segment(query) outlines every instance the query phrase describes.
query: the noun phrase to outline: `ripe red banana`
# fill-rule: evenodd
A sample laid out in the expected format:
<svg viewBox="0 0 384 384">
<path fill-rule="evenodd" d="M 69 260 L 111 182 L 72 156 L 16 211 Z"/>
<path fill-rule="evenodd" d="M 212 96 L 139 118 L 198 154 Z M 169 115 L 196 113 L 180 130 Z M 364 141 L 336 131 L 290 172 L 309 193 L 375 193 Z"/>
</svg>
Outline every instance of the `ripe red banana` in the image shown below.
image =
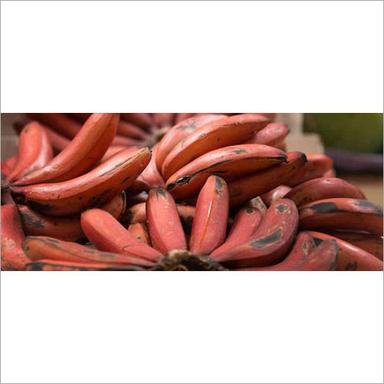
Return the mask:
<svg viewBox="0 0 384 384">
<path fill-rule="evenodd" d="M 203 154 L 209 151 L 226 146 L 238 144 L 243 142 L 250 138 L 253 134 L 266 126 L 269 121 L 265 117 L 255 114 L 243 114 L 223 118 L 207 124 L 198 129 L 185 138 L 174 147 L 165 159 L 162 165 L 162 174 L 166 180 L 178 170 L 182 167 Z"/>
<path fill-rule="evenodd" d="M 152 242 L 152 246 L 164 255 L 165 255 L 174 250 L 186 250 L 187 246 L 184 232 L 177 210 L 176 205 L 171 195 L 163 188 L 150 189 L 146 205 L 147 226 L 150 236 Z"/>
<path fill-rule="evenodd" d="M 103 162 L 109 159 L 116 154 L 122 151 L 123 150 L 128 149 L 127 147 L 123 146 L 117 146 L 111 145 L 107 150 L 104 155 L 100 161 L 101 162 Z M 133 152 L 138 150 L 140 148 L 137 146 L 132 146 L 128 148 Z"/>
<path fill-rule="evenodd" d="M 85 237 L 81 228 L 79 216 L 59 217 L 54 217 L 45 215 L 33 210 L 27 206 L 18 206 L 18 208 L 25 234 L 29 236 L 43 236 L 52 237 L 66 241 L 80 241 Z M 100 208 L 108 212 L 117 219 L 120 217 L 125 210 L 125 195 L 123 191 L 122 193 L 117 195 L 110 201 Z"/>
<path fill-rule="evenodd" d="M 292 199 L 295 202 L 297 206 L 302 206 L 317 200 L 320 200 L 330 198 L 340 198 L 344 197 L 346 198 L 365 199 L 364 195 L 359 188 L 342 179 L 321 177 L 309 180 L 293 188 L 285 197 Z"/>
<path fill-rule="evenodd" d="M 287 163 L 281 164 L 275 167 L 265 170 L 246 176 L 234 181 L 229 182 L 230 200 L 231 207 L 232 206 L 240 205 L 253 198 L 269 191 L 283 184 L 287 184 L 290 179 L 303 167 L 306 161 L 306 156 L 300 152 L 289 152 L 287 155 Z"/>
<path fill-rule="evenodd" d="M 266 208 L 262 200 L 258 197 L 251 200 L 243 207 L 239 210 L 235 217 L 229 233 L 225 242 L 211 253 L 211 257 L 222 253 L 229 249 L 246 242 L 251 239 L 252 236 L 255 232 L 261 222 L 262 218 L 265 213 Z"/>
<path fill-rule="evenodd" d="M 229 201 L 228 188 L 226 182 L 221 178 L 217 176 L 210 176 L 201 190 L 198 197 L 197 201 L 195 214 L 192 226 L 190 241 L 190 250 L 193 255 L 207 255 L 224 242 L 226 234 L 229 206 Z"/>
<path fill-rule="evenodd" d="M 100 268 L 107 268 L 115 266 L 136 266 L 151 267 L 153 263 L 142 258 L 136 257 L 130 255 L 114 253 L 104 252 L 85 246 L 72 242 L 61 241 L 50 237 L 36 236 L 28 236 L 23 243 L 23 248 L 25 253 L 32 262 L 39 261 L 51 261 L 75 263 L 80 263 L 85 266 L 95 264 Z"/>
<path fill-rule="evenodd" d="M 314 238 L 316 243 L 319 244 L 323 241 L 331 239 L 336 241 L 339 248 L 339 252 L 337 260 L 337 265 L 336 270 L 342 271 L 345 270 L 376 271 L 383 271 L 383 262 L 377 258 L 373 255 L 347 242 L 330 235 L 318 232 L 310 231 L 308 233 Z"/>
<path fill-rule="evenodd" d="M 129 225 L 127 229 L 130 234 L 134 236 L 137 240 L 142 242 L 148 245 L 151 245 L 151 243 L 146 226 L 144 223 L 134 223 Z"/>
<path fill-rule="evenodd" d="M 191 113 L 178 113 L 176 116 L 175 120 L 175 124 L 179 124 L 178 123 L 187 119 L 193 116 L 195 114 Z"/>
<path fill-rule="evenodd" d="M 146 189 L 148 189 L 158 187 L 164 187 L 165 184 L 163 179 L 157 167 L 156 163 L 156 159 L 158 147 L 157 143 L 152 149 L 152 156 L 150 161 L 147 166 L 142 173 L 138 178 L 138 181 L 142 182 L 146 185 Z"/>
<path fill-rule="evenodd" d="M 148 135 L 140 128 L 133 124 L 126 121 L 120 120 L 120 121 L 117 128 L 117 134 L 120 135 L 125 136 L 129 138 L 140 140 L 144 140 L 147 139 Z"/>
<path fill-rule="evenodd" d="M 141 143 L 141 141 L 137 139 L 135 139 L 128 137 L 120 135 L 116 135 L 113 139 L 112 141 L 112 145 L 115 146 L 123 146 L 127 147 L 132 146 L 139 146 Z"/>
<path fill-rule="evenodd" d="M 316 247 L 314 239 L 306 232 L 300 232 L 297 237 L 292 249 L 285 259 L 279 263 L 268 267 L 257 268 L 253 268 L 249 270 L 268 271 L 326 271 L 335 270 L 339 251 L 336 241 L 331 239 L 323 241 L 320 245 Z"/>
<path fill-rule="evenodd" d="M 288 185 L 292 187 L 302 183 L 311 179 L 322 177 L 327 171 L 331 170 L 333 166 L 333 162 L 331 158 L 323 154 L 309 153 L 305 154 L 307 158 L 307 162 L 303 168 L 293 177 L 288 181 Z"/>
<path fill-rule="evenodd" d="M 19 139 L 18 154 L 16 163 L 13 168 L 13 169 L 8 178 L 11 183 L 20 178 L 32 172 L 40 169 L 46 166 L 51 160 L 53 156 L 53 150 L 47 134 L 43 126 L 36 122 L 31 122 L 25 125 L 20 134 Z"/>
<path fill-rule="evenodd" d="M 282 151 L 276 148 L 259 144 L 238 144 L 240 145 L 228 146 L 214 150 L 202 155 L 188 164 L 181 168 L 168 179 L 166 184 L 168 189 L 176 199 L 184 199 L 195 195 L 201 188 L 210 175 L 220 175 L 223 179 L 227 181 L 238 178 L 241 176 L 273 167 L 287 160 L 286 154 Z"/>
<path fill-rule="evenodd" d="M 377 235 L 382 236 L 383 232 L 383 212 L 382 208 L 366 200 L 347 198 L 332 198 L 315 201 L 300 208 L 300 227 L 304 229 L 319 229 L 332 230 L 336 229 L 343 230 L 350 230 L 365 231 Z"/>
<path fill-rule="evenodd" d="M 287 125 L 280 123 L 269 123 L 266 127 L 262 129 L 258 132 L 254 134 L 252 138 L 248 141 L 251 143 L 263 144 L 265 145 L 274 146 L 282 142 L 288 134 L 289 130 Z"/>
<path fill-rule="evenodd" d="M 203 126 L 209 123 L 220 119 L 224 117 L 223 115 L 205 114 L 198 116 L 192 117 L 177 124 L 170 129 L 166 133 L 161 140 L 158 145 L 158 149 L 156 155 L 156 164 L 160 172 L 164 161 L 167 156 L 180 141 L 187 137 L 193 132 Z"/>
<path fill-rule="evenodd" d="M 148 245 L 138 240 L 111 215 L 105 211 L 98 209 L 90 209 L 90 210 L 83 212 L 81 216 L 81 226 L 84 233 L 87 237 L 99 250 L 118 253 L 124 255 L 144 259 L 147 261 L 154 262 L 159 261 L 163 256 L 161 253 Z"/>
<path fill-rule="evenodd" d="M 1 270 L 24 270 L 26 266 L 30 261 L 24 253 L 22 247 L 22 243 L 25 237 L 22 228 L 21 221 L 15 204 L 7 204 L 2 206 L 1 207 Z"/>
<path fill-rule="evenodd" d="M 144 148 L 132 153 L 129 149 L 118 153 L 89 172 L 74 179 L 57 183 L 36 184 L 36 185 L 17 187 L 11 187 L 13 193 L 17 201 L 22 204 L 26 202 L 28 205 L 42 213 L 55 216 L 63 216 L 80 213 L 84 209 L 91 207 L 99 206 L 110 200 L 115 195 L 128 188 L 147 165 L 150 159 L 150 152 L 148 148 Z"/>
<path fill-rule="evenodd" d="M 67 138 L 71 139 L 77 134 L 81 127 L 81 124 L 74 119 L 64 114 L 60 113 L 29 113 L 28 117 L 39 122 L 40 123 L 49 127 L 58 133 L 66 137 Z"/>
<path fill-rule="evenodd" d="M 298 225 L 298 214 L 296 206 L 291 200 L 284 199 L 274 201 L 271 206 L 267 209 L 266 213 L 251 240 L 219 253 L 210 256 L 217 261 L 221 262 L 226 267 L 238 269 L 239 268 L 263 267 L 275 264 L 282 260 L 289 249 L 295 237 Z"/>
<path fill-rule="evenodd" d="M 378 259 L 383 260 L 383 241 L 382 237 L 362 232 L 333 231 L 330 232 L 331 235 L 347 242 L 372 254 L 378 258 Z"/>
<path fill-rule="evenodd" d="M 46 182 L 56 182 L 65 181 L 81 175 L 88 171 L 101 159 L 111 143 L 115 135 L 119 117 L 117 114 L 93 114 L 84 124 L 76 136 L 66 148 L 44 167 L 27 175 L 16 182 L 15 185 L 28 185 Z"/>
</svg>

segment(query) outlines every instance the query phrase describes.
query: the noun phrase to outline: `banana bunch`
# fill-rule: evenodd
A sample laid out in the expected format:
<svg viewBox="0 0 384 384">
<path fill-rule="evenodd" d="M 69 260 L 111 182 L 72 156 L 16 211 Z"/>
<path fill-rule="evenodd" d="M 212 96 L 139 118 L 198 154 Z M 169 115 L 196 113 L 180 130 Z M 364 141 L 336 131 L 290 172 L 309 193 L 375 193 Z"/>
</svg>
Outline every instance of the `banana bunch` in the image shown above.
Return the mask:
<svg viewBox="0 0 384 384">
<path fill-rule="evenodd" d="M 368 201 L 357 187 L 335 176 L 331 159 L 324 155 L 285 151 L 284 140 L 289 130 L 284 124 L 271 123 L 267 114 L 111 114 L 29 114 L 33 120 L 20 127 L 19 153 L 2 164 L 2 269 L 15 270 L 325 270 L 382 270 L 382 209 Z"/>
</svg>

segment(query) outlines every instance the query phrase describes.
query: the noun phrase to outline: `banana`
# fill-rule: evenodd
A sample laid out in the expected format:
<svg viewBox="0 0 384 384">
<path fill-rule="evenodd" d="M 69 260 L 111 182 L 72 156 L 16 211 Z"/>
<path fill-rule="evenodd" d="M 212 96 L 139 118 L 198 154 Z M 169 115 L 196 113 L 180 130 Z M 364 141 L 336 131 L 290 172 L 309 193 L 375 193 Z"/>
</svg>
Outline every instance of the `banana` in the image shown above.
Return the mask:
<svg viewBox="0 0 384 384">
<path fill-rule="evenodd" d="M 29 263 L 26 268 L 26 270 L 31 271 L 112 271 L 119 271 L 123 270 L 126 271 L 130 271 L 143 270 L 143 268 L 137 266 L 129 265 L 124 265 L 104 263 L 88 262 L 70 262 L 47 260 L 43 259 L 36 262 Z"/>
<path fill-rule="evenodd" d="M 163 256 L 161 253 L 148 245 L 138 240 L 111 215 L 105 211 L 98 209 L 90 209 L 90 210 L 83 212 L 81 216 L 81 226 L 84 233 L 91 242 L 100 250 L 109 252 L 113 252 L 128 256 L 144 259 L 151 262 L 158 262 Z"/>
<path fill-rule="evenodd" d="M 285 259 L 279 263 L 268 267 L 256 268 L 249 269 L 247 270 L 270 271 L 326 271 L 335 270 L 336 266 L 339 249 L 335 240 L 326 240 L 316 247 L 314 239 L 307 232 L 300 232 L 292 249 Z"/>
<path fill-rule="evenodd" d="M 251 239 L 252 236 L 258 227 L 265 212 L 266 208 L 262 200 L 258 197 L 248 202 L 246 205 L 239 210 L 235 217 L 229 233 L 225 242 L 211 253 L 211 257 L 224 252 L 236 246 L 244 243 Z"/>
<path fill-rule="evenodd" d="M 49 127 L 58 133 L 66 137 L 67 138 L 72 139 L 80 131 L 81 125 L 77 121 L 70 117 L 64 114 L 60 113 L 28 113 L 28 117 L 39 122 L 40 123 Z"/>
<path fill-rule="evenodd" d="M 339 248 L 339 253 L 337 259 L 337 263 L 336 270 L 341 271 L 347 270 L 372 271 L 383 271 L 383 262 L 377 258 L 373 255 L 347 242 L 333 236 L 318 232 L 308 231 L 309 234 L 314 238 L 316 243 L 319 244 L 325 240 L 335 240 Z"/>
<path fill-rule="evenodd" d="M 175 114 L 173 113 L 154 113 L 153 115 L 153 119 L 156 125 L 157 126 L 161 128 L 164 127 L 168 127 L 172 126 L 174 122 Z"/>
<path fill-rule="evenodd" d="M 344 198 L 366 199 L 366 198 L 359 188 L 342 179 L 321 177 L 309 180 L 294 187 L 285 197 L 293 200 L 298 207 L 315 201 L 330 198 Z"/>
<path fill-rule="evenodd" d="M 120 135 L 125 136 L 129 138 L 141 140 L 144 140 L 148 138 L 148 135 L 140 128 L 135 125 L 125 121 L 121 120 L 120 121 L 117 128 L 117 134 Z"/>
<path fill-rule="evenodd" d="M 275 167 L 268 169 L 246 176 L 234 181 L 229 182 L 230 202 L 231 206 L 234 206 L 242 204 L 251 199 L 267 192 L 283 184 L 287 184 L 292 177 L 303 167 L 306 161 L 306 156 L 300 152 L 288 152 L 287 157 L 287 163 L 281 164 Z"/>
<path fill-rule="evenodd" d="M 122 151 L 122 150 L 129 149 L 125 146 L 117 146 L 111 145 L 107 150 L 104 155 L 100 161 L 100 163 L 101 163 L 109 159 L 116 154 Z M 128 148 L 133 152 L 138 150 L 140 148 L 137 146 L 132 146 Z"/>
<path fill-rule="evenodd" d="M 267 206 L 271 205 L 273 201 L 286 197 L 286 196 L 291 190 L 291 188 L 285 185 L 281 185 L 261 195 L 261 197 L 264 202 Z"/>
<path fill-rule="evenodd" d="M 40 124 L 36 122 L 29 122 L 22 130 L 19 137 L 19 143 L 17 161 L 13 169 L 8 178 L 11 183 L 20 178 L 36 170 L 38 170 L 44 167 L 52 160 L 53 154 L 53 150 L 46 132 Z"/>
<path fill-rule="evenodd" d="M 300 209 L 300 225 L 301 229 L 350 230 L 365 231 L 379 236 L 383 236 L 383 212 L 382 208 L 366 200 L 347 198 L 333 198 L 318 200 L 303 206 Z"/>
<path fill-rule="evenodd" d="M 8 178 L 14 168 L 17 161 L 18 160 L 16 155 L 10 157 L 3 162 L 1 164 L 1 172 L 4 177 L 4 178 L 8 180 Z"/>
<path fill-rule="evenodd" d="M 171 250 L 186 250 L 187 246 L 184 232 L 177 210 L 176 205 L 171 195 L 163 188 L 150 189 L 146 205 L 147 226 L 152 243 L 152 246 L 164 255 L 168 254 Z"/>
<path fill-rule="evenodd" d="M 50 162 L 46 166 L 19 179 L 14 185 L 27 185 L 48 182 L 56 182 L 65 181 L 81 175 L 88 171 L 101 159 L 111 143 L 115 135 L 119 117 L 117 114 L 93 114 L 85 123 L 71 143 Z"/>
<path fill-rule="evenodd" d="M 270 168 L 287 160 L 286 154 L 282 151 L 273 147 L 259 144 L 239 144 L 241 145 L 228 146 L 214 150 L 202 155 L 188 164 L 181 168 L 168 179 L 166 185 L 168 190 L 171 192 L 175 199 L 184 199 L 195 195 L 201 188 L 210 175 L 220 175 L 224 180 L 228 181 L 247 174 Z"/>
<path fill-rule="evenodd" d="M 383 240 L 380 236 L 372 235 L 367 233 L 359 232 L 335 231 L 328 232 L 333 236 L 345 241 L 372 254 L 378 258 L 378 259 L 383 260 Z"/>
<path fill-rule="evenodd" d="M 99 264 L 99 268 L 107 268 L 115 266 L 136 266 L 151 267 L 153 263 L 142 258 L 133 256 L 132 255 L 104 252 L 72 242 L 61 241 L 50 237 L 36 236 L 28 236 L 23 243 L 23 249 L 25 253 L 32 262 L 45 261 L 56 261 L 61 263 L 65 262 L 74 263 L 81 263 L 85 265 Z"/>
<path fill-rule="evenodd" d="M 25 254 L 22 248 L 22 243 L 25 237 L 22 228 L 21 221 L 15 204 L 7 204 L 2 206 L 1 207 L 1 270 L 24 270 L 26 266 L 30 261 Z"/>
<path fill-rule="evenodd" d="M 333 166 L 333 162 L 331 158 L 325 155 L 321 154 L 311 153 L 306 154 L 307 162 L 303 168 L 293 177 L 289 180 L 288 185 L 292 187 L 314 178 L 322 177 L 327 171 L 331 170 Z"/>
<path fill-rule="evenodd" d="M 15 187 L 10 187 L 13 193 L 17 202 L 22 204 L 27 203 L 30 207 L 39 211 L 42 213 L 54 216 L 64 216 L 79 213 L 86 208 L 99 206 L 110 200 L 114 196 L 129 187 L 146 166 L 150 159 L 150 152 L 148 148 L 143 148 L 133 153 L 129 149 L 118 153 L 88 173 L 71 180 L 55 183 L 38 184 L 29 186 Z"/>
<path fill-rule="evenodd" d="M 220 119 L 224 117 L 224 115 L 205 114 L 198 116 L 192 117 L 177 124 L 170 129 L 168 131 L 163 137 L 158 145 L 158 149 L 156 155 L 156 164 L 160 172 L 164 161 L 167 156 L 173 149 L 177 144 L 196 130 L 209 123 Z"/>
<path fill-rule="evenodd" d="M 159 171 L 158 170 L 156 163 L 156 157 L 158 148 L 158 144 L 156 144 L 152 149 L 152 155 L 151 159 L 149 163 L 142 173 L 138 178 L 138 182 L 142 182 L 146 185 L 146 189 L 148 190 L 152 188 L 159 187 L 164 187 L 165 184 L 163 179 Z"/>
<path fill-rule="evenodd" d="M 193 255 L 207 255 L 224 242 L 226 233 L 229 209 L 229 197 L 227 183 L 221 178 L 217 176 L 210 176 L 207 180 L 200 192 L 197 201 L 195 214 L 192 226 L 190 241 L 190 250 Z"/>
<path fill-rule="evenodd" d="M 269 123 L 266 127 L 255 133 L 248 143 L 265 144 L 263 145 L 275 146 L 283 142 L 285 138 L 289 132 L 288 126 L 284 124 L 280 123 Z"/>
<path fill-rule="evenodd" d="M 52 146 L 55 151 L 55 153 L 59 153 L 65 149 L 70 143 L 70 140 L 56 132 L 49 128 L 45 126 L 44 127 L 45 131 Z"/>
<path fill-rule="evenodd" d="M 234 145 L 242 143 L 248 139 L 256 132 L 265 127 L 269 121 L 261 115 L 253 114 L 243 114 L 224 118 L 214 121 L 203 126 L 192 133 L 177 144 L 166 157 L 162 165 L 162 176 L 167 179 L 178 170 L 182 167 L 198 157 L 209 151 L 220 148 L 225 146 Z"/>
<path fill-rule="evenodd" d="M 176 116 L 175 120 L 175 124 L 177 124 L 193 116 L 195 114 L 191 113 L 178 113 Z"/>
<path fill-rule="evenodd" d="M 153 119 L 151 115 L 147 113 L 122 113 L 122 119 L 126 121 L 131 123 L 148 131 L 154 124 L 154 123 Z"/>
<path fill-rule="evenodd" d="M 295 237 L 298 225 L 298 214 L 296 206 L 291 200 L 285 199 L 275 200 L 267 210 L 260 224 L 251 239 L 244 243 L 219 253 L 218 252 L 210 256 L 215 260 L 222 263 L 225 267 L 238 269 L 239 268 L 263 267 L 275 264 L 281 261 L 290 247 Z"/>
<path fill-rule="evenodd" d="M 81 228 L 79 216 L 61 217 L 55 217 L 44 215 L 31 209 L 27 206 L 18 206 L 18 210 L 20 215 L 24 231 L 25 234 L 29 236 L 44 236 L 58 238 L 56 239 L 67 241 L 79 241 L 85 238 Z M 117 219 L 121 216 L 125 209 L 125 195 L 123 191 L 122 193 L 117 195 L 109 202 L 104 205 L 100 208 L 108 212 Z"/>
<path fill-rule="evenodd" d="M 151 245 L 150 239 L 148 233 L 146 226 L 144 223 L 134 223 L 129 225 L 127 229 L 130 234 L 134 236 L 137 240 L 142 242 L 148 245 Z"/>
</svg>

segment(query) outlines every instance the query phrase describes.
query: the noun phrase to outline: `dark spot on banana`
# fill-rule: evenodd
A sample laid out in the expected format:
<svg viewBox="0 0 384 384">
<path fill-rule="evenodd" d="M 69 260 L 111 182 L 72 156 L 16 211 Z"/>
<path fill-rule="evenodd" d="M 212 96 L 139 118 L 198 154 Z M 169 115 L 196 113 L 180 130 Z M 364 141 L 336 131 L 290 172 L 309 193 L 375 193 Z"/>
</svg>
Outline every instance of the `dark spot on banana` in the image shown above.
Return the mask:
<svg viewBox="0 0 384 384">
<path fill-rule="evenodd" d="M 255 248 L 260 249 L 265 247 L 281 239 L 282 235 L 282 231 L 280 228 L 276 230 L 271 234 L 263 238 L 260 238 L 256 240 L 254 240 L 249 243 L 252 248 Z"/>
</svg>

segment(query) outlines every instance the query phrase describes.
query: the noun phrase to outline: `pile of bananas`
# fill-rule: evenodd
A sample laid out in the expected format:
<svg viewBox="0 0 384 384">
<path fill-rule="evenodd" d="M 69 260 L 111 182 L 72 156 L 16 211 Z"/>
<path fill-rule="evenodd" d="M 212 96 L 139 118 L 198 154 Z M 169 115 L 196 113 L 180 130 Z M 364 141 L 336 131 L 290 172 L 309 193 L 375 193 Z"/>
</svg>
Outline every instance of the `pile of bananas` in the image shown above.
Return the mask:
<svg viewBox="0 0 384 384">
<path fill-rule="evenodd" d="M 270 122 L 274 115 L 260 114 L 98 114 L 32 114 L 15 126 L 19 134 L 19 153 L 2 163 L 2 226 L 1 237 L 3 270 L 258 270 L 266 271 L 289 270 L 382 270 L 382 208 L 368 201 L 357 187 L 335 176 L 331 159 L 324 155 L 287 152 L 284 141 L 289 129 L 283 124 Z"/>
</svg>

